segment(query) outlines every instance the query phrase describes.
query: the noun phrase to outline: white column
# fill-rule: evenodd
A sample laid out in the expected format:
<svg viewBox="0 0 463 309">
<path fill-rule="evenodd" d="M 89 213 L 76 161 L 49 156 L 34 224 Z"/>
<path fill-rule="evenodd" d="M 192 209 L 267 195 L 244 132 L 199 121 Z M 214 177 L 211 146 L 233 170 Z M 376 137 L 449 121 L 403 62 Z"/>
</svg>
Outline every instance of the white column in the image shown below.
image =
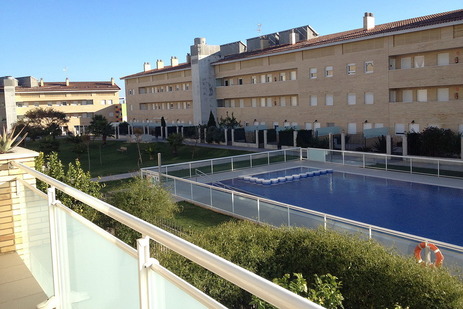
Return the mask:
<svg viewBox="0 0 463 309">
<path fill-rule="evenodd" d="M 343 131 L 341 134 L 341 150 L 344 151 L 345 151 L 345 134 Z"/>
<path fill-rule="evenodd" d="M 264 148 L 267 148 L 267 142 L 268 144 L 267 135 L 267 130 L 264 130 L 263 137 Z"/>
<path fill-rule="evenodd" d="M 407 137 L 405 133 L 402 137 L 402 142 L 403 156 L 407 156 L 408 154 L 408 148 Z"/>
</svg>

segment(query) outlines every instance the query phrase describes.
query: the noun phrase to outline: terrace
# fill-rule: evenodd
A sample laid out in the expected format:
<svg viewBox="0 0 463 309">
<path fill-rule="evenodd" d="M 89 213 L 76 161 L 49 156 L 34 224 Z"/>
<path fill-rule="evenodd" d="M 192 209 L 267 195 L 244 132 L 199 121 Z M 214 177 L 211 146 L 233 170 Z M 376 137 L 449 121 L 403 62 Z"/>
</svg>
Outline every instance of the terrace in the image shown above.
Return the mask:
<svg viewBox="0 0 463 309">
<path fill-rule="evenodd" d="M 151 255 L 150 246 L 154 241 L 217 274 L 226 280 L 281 308 L 318 308 L 322 307 L 292 293 L 236 265 L 163 230 L 37 171 L 32 168 L 37 153 L 19 148 L 13 153 L 0 155 L 0 206 L 0 308 L 91 308 L 223 308 L 225 307 L 160 265 Z M 137 242 L 137 248 L 132 248 L 68 208 L 55 198 L 57 189 L 85 204 L 139 232 L 142 236 Z M 45 182 L 49 187 L 46 194 L 36 189 L 36 179 Z"/>
</svg>

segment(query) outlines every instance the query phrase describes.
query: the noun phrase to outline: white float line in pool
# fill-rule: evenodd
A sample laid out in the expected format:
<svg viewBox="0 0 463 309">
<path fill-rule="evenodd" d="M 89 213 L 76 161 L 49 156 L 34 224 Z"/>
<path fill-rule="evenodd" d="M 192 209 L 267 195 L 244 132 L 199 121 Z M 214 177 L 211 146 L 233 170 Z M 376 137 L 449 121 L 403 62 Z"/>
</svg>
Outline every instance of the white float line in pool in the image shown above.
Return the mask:
<svg viewBox="0 0 463 309">
<path fill-rule="evenodd" d="M 322 169 L 314 171 L 296 174 L 274 178 L 268 179 L 250 176 L 240 176 L 237 178 L 254 183 L 268 185 L 287 182 L 304 178 L 318 176 L 333 173 L 333 169 Z"/>
</svg>

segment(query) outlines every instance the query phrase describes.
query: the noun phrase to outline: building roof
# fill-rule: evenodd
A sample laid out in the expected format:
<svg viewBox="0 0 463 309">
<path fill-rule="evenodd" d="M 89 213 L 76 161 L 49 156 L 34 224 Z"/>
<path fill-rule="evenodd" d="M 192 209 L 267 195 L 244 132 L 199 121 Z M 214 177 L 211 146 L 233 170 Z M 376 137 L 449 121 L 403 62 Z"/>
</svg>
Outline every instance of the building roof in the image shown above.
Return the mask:
<svg viewBox="0 0 463 309">
<path fill-rule="evenodd" d="M 373 28 L 369 30 L 361 28 L 328 35 L 320 36 L 304 41 L 299 42 L 295 44 L 290 44 L 273 46 L 262 50 L 257 50 L 228 56 L 216 62 L 216 64 L 246 58 L 262 56 L 269 54 L 279 53 L 294 50 L 332 44 L 344 41 L 366 38 L 374 36 L 392 34 L 395 32 L 419 30 L 421 28 L 459 21 L 463 21 L 463 10 L 456 10 L 447 12 L 440 13 L 414 18 L 377 25 Z"/>
<path fill-rule="evenodd" d="M 33 92 L 69 92 L 100 91 L 119 91 L 120 87 L 115 84 L 113 85 L 111 81 L 97 81 L 93 82 L 69 82 L 69 86 L 66 86 L 66 82 L 44 82 L 44 86 L 32 87 L 28 87 L 16 86 L 16 93 Z"/>
<path fill-rule="evenodd" d="M 138 77 L 155 74 L 158 73 L 163 73 L 172 71 L 189 69 L 191 67 L 191 63 L 182 63 L 175 66 L 165 66 L 164 68 L 160 69 L 154 69 L 129 75 L 120 78 L 123 79 Z"/>
</svg>

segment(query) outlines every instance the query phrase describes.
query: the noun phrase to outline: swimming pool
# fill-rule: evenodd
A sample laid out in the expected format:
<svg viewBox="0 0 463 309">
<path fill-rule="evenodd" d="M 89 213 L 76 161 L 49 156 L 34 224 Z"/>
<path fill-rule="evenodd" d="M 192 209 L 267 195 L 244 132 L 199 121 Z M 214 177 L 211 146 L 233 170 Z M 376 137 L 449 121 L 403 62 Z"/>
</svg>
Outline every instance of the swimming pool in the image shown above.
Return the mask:
<svg viewBox="0 0 463 309">
<path fill-rule="evenodd" d="M 463 229 L 459 228 L 463 215 L 463 190 L 366 176 L 344 173 L 335 171 L 314 177 L 303 177 L 289 181 L 266 185 L 254 183 L 247 180 L 235 178 L 221 181 L 225 185 L 281 202 L 345 218 L 394 230 L 458 245 L 463 246 Z M 258 178 L 277 178 L 294 172 L 283 170 L 273 174 L 264 173 L 250 176 Z"/>
</svg>

